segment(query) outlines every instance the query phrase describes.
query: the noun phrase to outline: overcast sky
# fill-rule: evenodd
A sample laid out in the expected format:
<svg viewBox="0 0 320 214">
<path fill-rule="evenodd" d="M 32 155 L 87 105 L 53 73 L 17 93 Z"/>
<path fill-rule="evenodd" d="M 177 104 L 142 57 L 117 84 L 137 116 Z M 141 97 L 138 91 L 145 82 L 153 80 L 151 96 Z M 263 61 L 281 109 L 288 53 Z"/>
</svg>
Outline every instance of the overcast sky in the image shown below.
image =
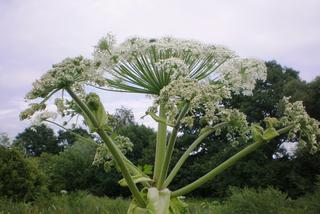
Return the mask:
<svg viewBox="0 0 320 214">
<path fill-rule="evenodd" d="M 6 132 L 13 137 L 31 122 L 19 122 L 18 113 L 26 107 L 23 99 L 25 94 L 31 87 L 32 82 L 51 67 L 51 65 L 60 61 L 64 58 L 82 55 L 90 58 L 94 46 L 100 38 L 109 32 L 115 34 L 120 42 L 129 37 L 135 36 L 150 37 L 170 36 L 194 39 L 209 43 L 225 45 L 244 57 L 253 57 L 265 60 L 275 59 L 284 66 L 291 67 L 299 71 L 303 80 L 310 81 L 320 73 L 320 0 L 312 0 L 200 0 L 194 1 L 186 0 L 51 0 L 0 0 L 0 128 L 0 132 Z M 145 111 L 147 106 L 151 101 L 142 96 L 132 95 L 132 96 L 104 93 L 103 98 L 107 110 L 112 113 L 114 109 L 122 105 L 133 110 L 138 121 L 152 126 L 150 120 L 139 120 Z"/>
</svg>

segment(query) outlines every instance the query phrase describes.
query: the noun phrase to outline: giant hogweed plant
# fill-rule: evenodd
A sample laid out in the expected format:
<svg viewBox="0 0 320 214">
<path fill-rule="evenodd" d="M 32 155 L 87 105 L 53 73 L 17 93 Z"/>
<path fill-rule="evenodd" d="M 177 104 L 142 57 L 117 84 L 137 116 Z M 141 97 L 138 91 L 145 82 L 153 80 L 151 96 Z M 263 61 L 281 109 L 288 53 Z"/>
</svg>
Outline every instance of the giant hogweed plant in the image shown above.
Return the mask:
<svg viewBox="0 0 320 214">
<path fill-rule="evenodd" d="M 233 93 L 251 94 L 257 80 L 264 80 L 266 76 L 266 68 L 263 62 L 255 59 L 246 59 L 238 57 L 235 53 L 224 47 L 204 44 L 196 41 L 183 40 L 172 38 L 149 39 L 134 38 L 117 45 L 112 34 L 100 40 L 94 50 L 93 59 L 86 59 L 82 57 L 68 58 L 56 65 L 33 84 L 33 88 L 26 96 L 26 100 L 35 100 L 28 109 L 21 113 L 21 119 L 30 119 L 37 112 L 36 121 L 53 123 L 63 128 L 66 127 L 52 120 L 58 114 L 67 120 L 74 117 L 82 118 L 85 124 L 92 133 L 96 133 L 102 143 L 97 150 L 94 163 L 103 164 L 109 169 L 113 164 L 122 173 L 123 179 L 119 181 L 120 185 L 128 187 L 132 194 L 132 201 L 127 213 L 154 213 L 158 214 L 179 213 L 186 211 L 186 205 L 180 198 L 199 187 L 232 166 L 241 159 L 280 135 L 286 135 L 289 141 L 299 141 L 299 148 L 307 149 L 312 153 L 319 149 L 319 122 L 309 117 L 301 102 L 290 103 L 288 98 L 283 98 L 283 116 L 279 118 L 266 118 L 259 124 L 248 124 L 245 115 L 237 110 L 226 108 L 221 101 L 232 98 Z M 89 87 L 109 91 L 146 94 L 154 101 L 145 114 L 152 117 L 158 125 L 153 175 L 149 176 L 126 158 L 125 154 L 132 149 L 132 144 L 129 139 L 115 134 L 112 127 L 113 119 L 106 111 L 97 93 L 87 93 Z M 170 189 L 170 185 L 190 154 L 199 151 L 199 147 L 204 139 L 210 135 L 219 135 L 227 132 L 226 140 L 233 142 L 240 141 L 247 144 L 246 147 L 201 177 L 189 184 L 178 189 Z M 175 164 L 173 168 L 169 168 L 179 130 L 183 126 L 192 127 L 196 118 L 201 120 L 203 127 L 195 140 Z M 54 102 L 57 108 L 57 112 L 53 113 L 46 110 L 46 102 L 53 97 L 57 97 Z M 91 140 L 78 136 L 79 140 Z"/>
</svg>

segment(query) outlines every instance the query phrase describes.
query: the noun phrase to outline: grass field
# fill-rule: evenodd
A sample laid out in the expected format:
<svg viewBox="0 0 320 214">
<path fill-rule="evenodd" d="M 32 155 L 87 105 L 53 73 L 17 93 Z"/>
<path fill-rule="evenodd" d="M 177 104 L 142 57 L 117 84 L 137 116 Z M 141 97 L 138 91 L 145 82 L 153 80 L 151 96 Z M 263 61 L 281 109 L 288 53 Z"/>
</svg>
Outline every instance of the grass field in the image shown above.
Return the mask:
<svg viewBox="0 0 320 214">
<path fill-rule="evenodd" d="M 77 213 L 92 214 L 125 214 L 128 208 L 130 202 L 128 199 L 116 198 L 118 199 L 113 199 L 105 197 L 98 197 L 87 194 L 83 192 L 73 193 L 73 194 L 57 196 L 53 196 L 47 199 L 41 199 L 36 201 L 32 203 L 16 202 L 17 203 L 6 200 L 0 200 L 0 213 L 3 214 L 56 214 L 73 214 Z M 191 213 L 212 213 L 212 207 L 209 202 L 206 202 L 198 200 L 188 200 L 189 208 Z"/>
<path fill-rule="evenodd" d="M 305 196 L 296 200 L 288 199 L 285 193 L 269 188 L 267 189 L 258 191 L 250 189 L 237 190 L 233 191 L 231 196 L 227 200 L 222 203 L 211 199 L 187 199 L 190 214 L 277 214 L 320 214 L 320 194 L 318 191 L 314 194 Z M 64 195 L 52 195 L 49 197 L 39 199 L 31 203 L 21 202 L 14 202 L 4 199 L 0 199 L 0 214 L 81 214 L 126 214 L 130 201 L 127 199 L 118 198 L 114 199 L 106 197 L 99 197 L 91 195 L 85 192 L 76 192 Z"/>
</svg>

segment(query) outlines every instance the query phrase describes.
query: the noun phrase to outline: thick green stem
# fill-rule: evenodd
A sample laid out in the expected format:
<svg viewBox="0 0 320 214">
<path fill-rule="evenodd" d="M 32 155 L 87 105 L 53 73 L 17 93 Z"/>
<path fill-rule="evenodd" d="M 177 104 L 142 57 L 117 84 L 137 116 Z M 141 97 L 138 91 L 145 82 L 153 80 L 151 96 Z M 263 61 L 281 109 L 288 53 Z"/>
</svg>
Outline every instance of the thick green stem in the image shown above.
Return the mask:
<svg viewBox="0 0 320 214">
<path fill-rule="evenodd" d="M 111 139 L 98 124 L 97 120 L 85 103 L 82 102 L 79 98 L 70 88 L 66 88 L 66 90 L 83 112 L 90 120 L 93 125 L 97 128 L 97 132 L 103 141 L 104 141 L 121 171 L 123 176 L 125 179 L 131 192 L 132 193 L 134 198 L 137 202 L 139 206 L 144 207 L 146 206 L 145 202 L 142 197 L 139 191 L 139 190 L 131 177 L 130 173 L 123 158 L 123 154 L 122 153 L 117 146 L 113 143 Z"/>
<path fill-rule="evenodd" d="M 258 141 L 248 146 L 247 147 L 231 157 L 215 168 L 197 180 L 190 184 L 173 192 L 172 193 L 171 197 L 175 197 L 187 194 L 188 193 L 199 187 L 213 178 L 225 170 L 232 166 L 238 161 L 254 151 L 267 142 L 265 141 Z M 280 135 L 281 134 L 288 132 L 292 127 L 293 126 L 289 126 L 284 128 L 277 131 Z"/>
<path fill-rule="evenodd" d="M 218 128 L 220 128 L 226 125 L 227 123 L 228 122 L 223 122 L 221 123 L 216 125 L 207 131 L 206 131 L 197 138 L 189 147 L 184 153 L 178 161 L 173 169 L 165 181 L 163 185 L 163 188 L 167 187 L 172 181 L 184 163 L 190 155 L 191 152 L 208 136 L 212 133 Z"/>
<path fill-rule="evenodd" d="M 164 160 L 161 171 L 159 180 L 157 184 L 157 187 L 160 189 L 165 188 L 163 185 L 163 183 L 167 175 L 173 152 L 177 136 L 179 130 L 180 124 L 181 119 L 184 117 L 187 112 L 189 108 L 189 102 L 182 107 L 182 108 L 176 120 L 176 123 L 171 133 L 168 143 Z"/>
<path fill-rule="evenodd" d="M 157 141 L 156 146 L 156 151 L 154 169 L 154 180 L 155 180 L 157 184 L 159 179 L 162 167 L 163 159 L 165 155 L 166 151 L 166 134 L 167 128 L 166 123 L 158 123 Z M 159 113 L 159 117 L 162 118 L 166 118 L 166 114 L 165 105 L 163 101 L 160 101 Z"/>
</svg>

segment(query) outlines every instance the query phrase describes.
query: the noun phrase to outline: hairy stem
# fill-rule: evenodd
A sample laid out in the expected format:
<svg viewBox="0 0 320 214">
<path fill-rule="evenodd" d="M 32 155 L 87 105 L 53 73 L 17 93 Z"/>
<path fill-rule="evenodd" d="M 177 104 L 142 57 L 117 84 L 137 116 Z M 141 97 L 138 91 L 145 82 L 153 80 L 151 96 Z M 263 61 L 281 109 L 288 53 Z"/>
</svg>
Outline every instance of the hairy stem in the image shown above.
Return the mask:
<svg viewBox="0 0 320 214">
<path fill-rule="evenodd" d="M 221 173 L 225 170 L 232 166 L 238 161 L 254 151 L 267 142 L 265 141 L 258 141 L 248 146 L 228 159 L 218 166 L 197 180 L 190 184 L 173 192 L 171 196 L 174 197 L 184 195 L 190 192 L 199 187 L 213 178 Z M 276 131 L 280 134 L 282 134 L 288 132 L 292 127 L 293 126 L 288 126 L 286 127 Z"/>
<path fill-rule="evenodd" d="M 166 123 L 160 123 L 159 121 L 158 125 L 157 140 L 156 147 L 156 151 L 154 169 L 154 177 L 153 177 L 157 184 L 158 184 L 158 180 L 159 180 L 162 167 L 163 159 L 165 155 L 166 151 L 166 135 L 167 127 Z M 159 117 L 162 118 L 166 118 L 166 114 L 165 105 L 163 101 L 160 101 L 159 113 Z"/>
<path fill-rule="evenodd" d="M 223 122 L 216 125 L 210 129 L 206 131 L 197 138 L 189 147 L 184 153 L 178 161 L 169 175 L 165 181 L 163 185 L 164 188 L 168 186 L 172 181 L 184 163 L 190 155 L 191 152 L 208 136 L 212 133 L 218 128 L 220 128 L 226 125 L 227 123 L 228 122 Z"/>
<path fill-rule="evenodd" d="M 124 177 L 133 196 L 137 202 L 139 206 L 144 207 L 146 206 L 145 202 L 142 197 L 139 191 L 139 190 L 131 177 L 130 173 L 123 158 L 124 155 L 122 153 L 119 149 L 112 141 L 112 140 L 104 131 L 99 125 L 95 117 L 85 103 L 83 103 L 79 97 L 69 88 L 66 88 L 66 90 L 83 112 L 90 120 L 93 125 L 97 128 L 97 132 L 103 141 L 104 141 L 112 155 L 114 159 L 118 165 L 122 173 L 123 177 Z"/>
</svg>

